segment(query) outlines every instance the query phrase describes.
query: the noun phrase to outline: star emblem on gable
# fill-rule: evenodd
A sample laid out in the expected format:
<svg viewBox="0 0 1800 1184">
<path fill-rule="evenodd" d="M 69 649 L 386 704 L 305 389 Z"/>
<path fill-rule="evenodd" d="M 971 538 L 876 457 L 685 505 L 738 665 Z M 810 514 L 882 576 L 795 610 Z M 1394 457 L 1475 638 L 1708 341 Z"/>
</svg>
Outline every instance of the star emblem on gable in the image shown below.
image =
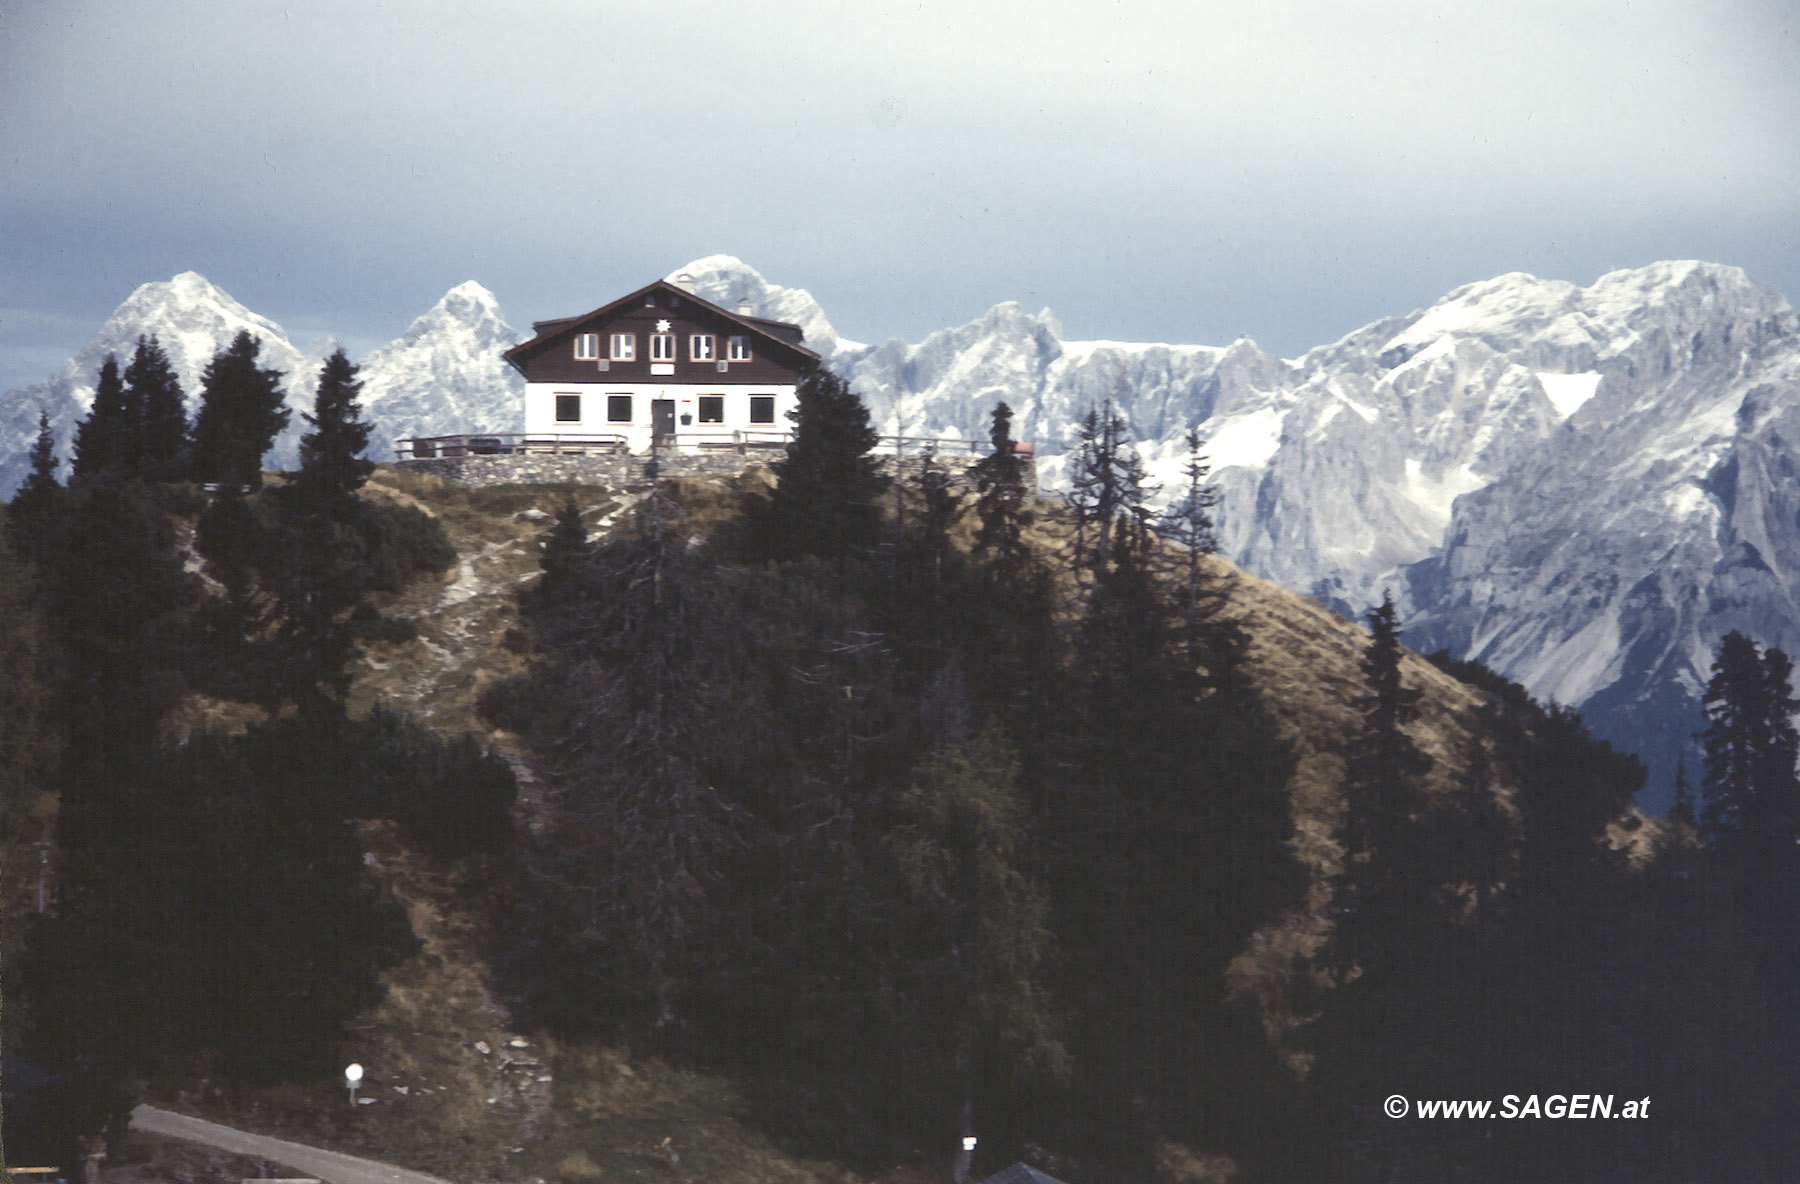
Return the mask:
<svg viewBox="0 0 1800 1184">
<path fill-rule="evenodd" d="M 656 332 L 668 332 L 671 327 L 671 322 L 665 319 L 657 321 L 656 326 Z"/>
</svg>

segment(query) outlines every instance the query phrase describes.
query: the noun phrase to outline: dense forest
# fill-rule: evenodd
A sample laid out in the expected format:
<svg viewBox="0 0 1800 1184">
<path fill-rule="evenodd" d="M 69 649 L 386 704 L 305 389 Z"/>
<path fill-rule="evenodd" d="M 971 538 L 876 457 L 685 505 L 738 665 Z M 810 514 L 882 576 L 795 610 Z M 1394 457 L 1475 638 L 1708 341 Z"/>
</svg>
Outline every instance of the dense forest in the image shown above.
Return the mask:
<svg viewBox="0 0 1800 1184">
<path fill-rule="evenodd" d="M 121 1131 L 134 1083 L 195 1067 L 260 1081 L 334 1071 L 342 1024 L 379 997 L 380 973 L 412 945 L 405 913 L 367 882 L 355 821 L 385 816 L 404 824 L 422 847 L 456 858 L 505 835 L 513 774 L 466 739 L 446 740 L 384 710 L 353 719 L 345 709 L 346 662 L 359 639 L 406 629 L 370 607 L 368 595 L 448 567 L 455 553 L 429 516 L 358 497 L 369 471 L 354 368 L 339 352 L 323 365 L 300 472 L 264 490 L 259 459 L 286 420 L 276 373 L 257 366 L 257 341 L 243 333 L 206 368 L 199 417 L 187 425 L 180 388 L 157 342 L 143 339 L 122 375 L 111 357 L 101 370 L 94 408 L 75 436 L 70 483 L 60 486 L 47 423 L 40 432 L 31 474 L 10 504 L 5 535 L 6 694 L 17 701 L 4 717 L 7 899 L 16 902 L 42 867 L 53 869 L 54 904 L 7 916 L 7 1046 L 53 1077 L 6 1116 L 11 1154 L 70 1164 L 77 1135 Z"/>
<path fill-rule="evenodd" d="M 488 721 L 523 737 L 548 786 L 537 827 L 513 828 L 513 774 L 469 738 L 443 738 L 389 710 L 349 711 L 346 673 L 359 645 L 408 630 L 373 600 L 455 560 L 432 518 L 358 496 L 369 471 L 354 368 L 338 354 L 322 368 L 299 471 L 264 487 L 259 459 L 286 416 L 247 336 L 213 359 L 193 424 L 153 339 L 121 371 L 109 359 L 63 486 L 47 430 L 8 515 L 0 587 L 7 900 L 29 899 L 43 850 L 55 868 L 54 905 L 5 931 L 8 1044 L 55 1076 L 31 1101 L 42 1156 L 121 1118 L 134 1083 L 189 1067 L 271 1081 L 333 1073 L 336 1035 L 413 941 L 403 912 L 364 877 L 358 821 L 391 818 L 431 859 L 482 863 L 496 982 L 522 1025 L 720 1071 L 745 1084 L 758 1123 L 790 1146 L 860 1168 L 910 1161 L 973 1179 L 1025 1157 L 1074 1182 L 1170 1178 L 1169 1146 L 1228 1155 L 1246 1180 L 1778 1180 L 1800 1165 L 1800 1141 L 1784 1112 L 1800 1042 L 1790 1000 L 1800 983 L 1800 747 L 1788 656 L 1734 633 L 1723 640 L 1707 696 L 1706 764 L 1664 821 L 1631 813 L 1643 768 L 1480 665 L 1431 659 L 1482 696 L 1484 718 L 1448 787 L 1416 734 L 1420 689 L 1407 684 L 1392 601 L 1369 615 L 1327 869 L 1298 861 L 1289 786 L 1296 759 L 1245 659 L 1256 640 L 1228 608 L 1229 572 L 1210 559 L 1213 494 L 1197 434 L 1181 489 L 1153 491 L 1111 405 L 1084 421 L 1061 505 L 1039 500 L 1005 403 L 993 409 L 991 451 L 964 473 L 926 456 L 893 476 L 876 463 L 867 410 L 829 371 L 807 377 L 778 480 L 702 530 L 652 471 L 625 520 L 591 539 L 573 499 L 549 530 L 511 642 L 529 666 L 482 696 Z M 1277 926 L 1315 914 L 1321 939 L 1277 973 L 1278 991 L 1235 989 L 1231 966 Z M 1418 1102 L 1610 1097 L 1612 1118 L 1430 1118 Z"/>
</svg>

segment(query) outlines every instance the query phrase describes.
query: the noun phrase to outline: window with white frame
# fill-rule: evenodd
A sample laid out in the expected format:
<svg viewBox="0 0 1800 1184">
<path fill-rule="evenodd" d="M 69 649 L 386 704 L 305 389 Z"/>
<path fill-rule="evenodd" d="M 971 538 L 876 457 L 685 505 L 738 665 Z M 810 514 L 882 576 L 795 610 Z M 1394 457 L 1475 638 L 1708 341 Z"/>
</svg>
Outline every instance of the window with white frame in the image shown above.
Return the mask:
<svg viewBox="0 0 1800 1184">
<path fill-rule="evenodd" d="M 558 393 L 555 397 L 555 419 L 557 423 L 579 423 L 581 419 L 581 398 L 580 394 Z"/>
<path fill-rule="evenodd" d="M 746 335 L 734 335 L 729 338 L 728 351 L 728 360 L 735 362 L 751 360 L 750 338 Z"/>
<path fill-rule="evenodd" d="M 693 334 L 690 338 L 690 359 L 694 361 L 715 361 L 716 344 L 714 334 Z"/>
<path fill-rule="evenodd" d="M 610 357 L 612 361 L 629 362 L 635 360 L 635 347 L 636 337 L 635 333 L 624 332 L 611 334 L 610 343 Z"/>
<path fill-rule="evenodd" d="M 599 337 L 598 333 L 580 333 L 575 336 L 574 343 L 574 357 L 578 360 L 599 360 L 599 349 L 598 345 Z"/>
<path fill-rule="evenodd" d="M 751 395 L 750 400 L 750 422 L 754 424 L 773 424 L 775 420 L 775 397 L 771 395 Z"/>
<path fill-rule="evenodd" d="M 650 335 L 651 353 L 651 360 L 657 362 L 672 362 L 675 356 L 674 335 L 670 333 L 658 333 Z"/>
<path fill-rule="evenodd" d="M 698 399 L 698 422 L 702 424 L 722 424 L 724 420 L 724 395 L 700 395 Z"/>
<path fill-rule="evenodd" d="M 633 397 L 628 394 L 608 394 L 607 399 L 607 421 L 611 423 L 630 423 L 633 419 Z"/>
</svg>

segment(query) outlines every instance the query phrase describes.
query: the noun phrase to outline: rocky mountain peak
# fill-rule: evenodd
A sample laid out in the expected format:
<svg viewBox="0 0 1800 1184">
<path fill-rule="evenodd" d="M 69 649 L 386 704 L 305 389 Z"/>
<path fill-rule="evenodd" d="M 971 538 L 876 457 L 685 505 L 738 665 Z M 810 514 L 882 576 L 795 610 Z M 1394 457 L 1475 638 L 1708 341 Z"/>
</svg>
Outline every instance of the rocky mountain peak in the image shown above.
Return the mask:
<svg viewBox="0 0 1800 1184">
<path fill-rule="evenodd" d="M 841 350 L 861 348 L 859 343 L 841 341 L 817 301 L 806 290 L 769 284 L 759 272 L 732 255 L 716 254 L 697 259 L 665 276 L 669 281 L 685 284 L 700 298 L 735 312 L 741 305 L 750 305 L 752 316 L 798 324 L 804 335 L 803 345 L 829 360 Z"/>
<path fill-rule="evenodd" d="M 516 332 L 505 320 L 494 294 L 478 282 L 471 280 L 454 286 L 428 311 L 413 322 L 402 336 L 401 341 L 415 342 L 430 336 L 456 332 L 470 333 L 485 344 L 504 342 L 503 349 L 521 340 Z"/>
</svg>

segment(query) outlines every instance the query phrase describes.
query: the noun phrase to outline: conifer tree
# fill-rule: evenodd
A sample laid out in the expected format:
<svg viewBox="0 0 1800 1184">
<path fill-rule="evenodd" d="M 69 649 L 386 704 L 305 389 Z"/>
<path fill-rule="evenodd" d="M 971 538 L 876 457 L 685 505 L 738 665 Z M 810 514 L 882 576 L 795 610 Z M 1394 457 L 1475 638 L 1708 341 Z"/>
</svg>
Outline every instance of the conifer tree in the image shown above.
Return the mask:
<svg viewBox="0 0 1800 1184">
<path fill-rule="evenodd" d="M 1437 944 L 1434 869 L 1422 782 L 1431 763 L 1405 729 L 1415 721 L 1422 692 L 1403 683 L 1397 612 L 1389 594 L 1381 604 L 1367 615 L 1371 635 L 1362 659 L 1362 717 L 1346 755 L 1341 867 L 1331 882 L 1331 934 L 1324 954 L 1337 982 L 1325 1000 L 1317 1030 L 1316 1063 L 1311 1082 L 1325 1106 L 1324 1126 L 1346 1161 L 1355 1150 L 1359 1163 L 1346 1178 L 1381 1178 L 1416 1133 L 1399 1123 L 1383 1124 L 1369 1104 L 1386 1081 L 1416 1081 L 1417 1051 L 1432 1032 L 1428 999 L 1442 981 L 1421 975 L 1421 961 Z"/>
<path fill-rule="evenodd" d="M 128 465 L 132 474 L 148 482 L 167 482 L 188 478 L 188 429 L 184 394 L 166 353 L 155 336 L 140 336 L 132 360 L 124 372 L 127 403 L 132 411 L 133 434 Z"/>
<path fill-rule="evenodd" d="M 1735 631 L 1724 637 L 1703 699 L 1710 724 L 1702 734 L 1706 763 L 1701 828 L 1723 880 L 1730 886 L 1750 938 L 1763 988 L 1774 999 L 1790 998 L 1800 987 L 1800 784 L 1795 752 L 1800 746 L 1792 720 L 1796 708 L 1791 663 L 1784 651 L 1772 647 L 1759 655 L 1756 643 Z M 1800 1025 L 1783 1010 L 1777 1036 L 1790 1056 L 1800 1054 Z"/>
<path fill-rule="evenodd" d="M 964 744 L 941 746 L 928 754 L 899 804 L 899 821 L 883 842 L 904 886 L 907 917 L 902 932 L 925 935 L 924 948 L 907 950 L 900 966 L 925 1031 L 918 1033 L 924 1072 L 908 1088 L 938 1095 L 980 1112 L 990 1099 L 978 1094 L 986 1088 L 1063 1080 L 1069 1069 L 1045 975 L 1051 941 L 1044 893 L 1025 870 L 1027 817 L 1017 790 L 1017 763 L 1004 739 L 991 727 Z"/>
<path fill-rule="evenodd" d="M 898 505 L 910 494 L 918 499 L 917 513 L 897 518 L 898 542 L 892 553 L 893 578 L 883 598 L 891 604 L 891 630 L 902 645 L 906 660 L 919 678 L 926 679 L 943 674 L 953 633 L 968 627 L 968 590 L 964 582 L 966 563 L 962 552 L 955 544 L 951 533 L 964 514 L 963 498 L 933 454 L 922 456 L 914 480 L 896 485 Z"/>
<path fill-rule="evenodd" d="M 581 564 L 589 549 L 586 529 L 581 519 L 581 509 L 571 493 L 559 508 L 551 530 L 547 532 L 542 543 L 539 564 L 543 574 L 528 600 L 534 608 L 549 609 L 566 603 L 575 592 Z"/>
<path fill-rule="evenodd" d="M 40 564 L 49 557 L 57 534 L 57 518 L 63 506 L 64 490 L 56 477 L 57 461 L 54 436 L 46 414 L 40 410 L 39 430 L 29 457 L 31 469 L 10 503 L 7 531 L 14 549 L 26 559 Z"/>
<path fill-rule="evenodd" d="M 964 514 L 963 496 L 954 486 L 947 471 L 938 463 L 934 455 L 926 455 L 922 460 L 918 480 L 921 505 L 915 536 L 929 568 L 940 582 L 949 580 L 952 567 L 959 565 L 961 557 L 952 540 L 952 532 Z"/>
<path fill-rule="evenodd" d="M 1684 758 L 1679 758 L 1673 781 L 1671 805 L 1667 817 L 1670 824 L 1689 833 L 1695 830 L 1697 822 L 1692 786 L 1689 780 Z"/>
<path fill-rule="evenodd" d="M 1734 630 L 1722 640 L 1704 698 L 1709 725 L 1702 734 L 1705 753 L 1704 804 L 1701 814 L 1702 831 L 1708 842 L 1730 862 L 1772 873 L 1771 861 L 1789 862 L 1800 835 L 1800 789 L 1795 768 L 1797 741 L 1792 719 L 1797 704 L 1791 685 L 1791 663 L 1784 651 L 1773 649 L 1761 654 L 1753 641 Z"/>
<path fill-rule="evenodd" d="M 791 414 L 796 427 L 785 457 L 773 466 L 779 481 L 770 508 L 774 547 L 778 556 L 788 558 L 811 554 L 836 562 L 874 546 L 880 528 L 879 497 L 887 484 L 870 452 L 878 438 L 865 405 L 841 378 L 821 366 L 803 377 L 797 389 L 798 404 Z"/>
<path fill-rule="evenodd" d="M 135 438 L 135 425 L 116 357 L 110 353 L 100 368 L 90 413 L 77 426 L 72 443 L 72 474 L 73 478 L 96 479 L 110 476 L 115 479 L 125 474 Z"/>
<path fill-rule="evenodd" d="M 372 426 L 362 420 L 356 368 L 339 349 L 321 366 L 312 413 L 304 416 L 313 429 L 300 440 L 301 467 L 290 483 L 269 495 L 274 511 L 259 549 L 258 568 L 263 585 L 275 600 L 280 665 L 291 675 L 290 692 L 303 708 L 340 710 L 348 682 L 348 663 L 354 649 L 354 625 L 349 616 L 374 584 L 369 562 L 368 510 L 357 494 L 375 465 L 362 456 Z"/>
<path fill-rule="evenodd" d="M 37 844 L 48 837 L 50 820 L 41 815 L 42 796 L 55 790 L 64 724 L 61 717 L 53 646 L 45 622 L 45 599 L 39 578 L 42 568 L 20 562 L 7 537 L 11 531 L 0 531 L 0 670 L 6 673 L 0 680 L 0 888 L 1 898 L 12 903 L 27 898 L 26 883 L 44 867 Z M 10 906 L 0 914 L 0 966 L 12 968 L 18 945 L 17 919 Z"/>
<path fill-rule="evenodd" d="M 1208 627 L 1223 610 L 1227 591 L 1227 581 L 1212 575 L 1205 559 L 1218 551 L 1213 518 L 1219 494 L 1207 479 L 1211 471 L 1198 427 L 1191 427 L 1183 438 L 1188 453 L 1183 472 L 1185 482 L 1181 497 L 1164 512 L 1160 526 L 1162 535 L 1183 547 L 1177 607 L 1183 623 L 1189 652 L 1197 662 L 1207 661 L 1207 650 L 1220 648 L 1225 639 L 1214 637 Z M 1219 653 L 1211 656 L 1215 664 L 1225 656 Z"/>
<path fill-rule="evenodd" d="M 544 872 L 550 896 L 573 906 L 543 955 L 548 964 L 533 992 L 546 1012 L 577 1028 L 605 1020 L 629 1030 L 651 1031 L 680 1015 L 689 978 L 710 955 L 708 938 L 720 918 L 720 877 L 744 821 L 707 767 L 728 717 L 706 675 L 722 619 L 712 591 L 697 575 L 698 559 L 672 527 L 670 509 L 645 502 L 632 527 L 614 536 L 572 575 L 580 582 L 537 621 L 548 659 L 559 666 L 558 705 L 545 704 L 530 726 L 555 737 L 546 745 L 558 771 L 569 846 Z"/>
<path fill-rule="evenodd" d="M 1044 733 L 1053 709 L 1060 663 L 1055 584 L 1040 556 L 1026 543 L 1024 531 L 1036 520 L 1031 506 L 1032 460 L 1020 454 L 1012 433 L 1013 412 L 1004 401 L 994 407 L 990 437 L 992 451 L 973 466 L 978 526 L 971 554 L 975 576 L 973 622 L 962 643 L 983 698 L 997 707 L 1011 735 L 1018 738 Z M 1025 793 L 1039 815 L 1045 807 L 1042 746 L 1020 743 Z"/>
<path fill-rule="evenodd" d="M 990 438 L 992 451 L 972 468 L 978 496 L 976 511 L 980 525 L 975 541 L 976 553 L 985 557 L 989 563 L 1004 569 L 1016 567 L 1024 556 L 1023 529 L 1034 520 L 1028 505 L 1029 488 L 1025 468 L 1033 462 L 1017 453 L 1017 443 L 1011 435 L 1012 409 L 1004 402 L 998 402 L 993 411 Z"/>
<path fill-rule="evenodd" d="M 325 362 L 320 370 L 313 412 L 303 417 L 313 430 L 302 437 L 299 448 L 300 469 L 293 483 L 296 499 L 314 513 L 341 518 L 347 506 L 375 468 L 375 463 L 363 456 L 373 426 L 362 419 L 359 399 L 362 383 L 356 376 L 358 369 L 339 348 Z"/>
<path fill-rule="evenodd" d="M 1157 491 L 1147 483 L 1146 468 L 1131 441 L 1129 428 L 1110 395 L 1101 408 L 1092 409 L 1082 421 L 1067 500 L 1076 513 L 1077 567 L 1091 587 L 1121 563 L 1133 563 L 1133 555 L 1147 557 L 1152 512 L 1148 503 Z M 1127 551 L 1122 560 L 1114 555 L 1123 546 Z"/>
<path fill-rule="evenodd" d="M 31 940 L 35 1033 L 70 1073 L 112 1090 L 154 1053 L 166 1012 L 152 1005 L 159 978 L 135 959 L 139 950 L 151 957 L 167 931 L 165 914 L 144 902 L 142 873 L 176 879 L 192 864 L 164 844 L 175 804 L 154 801 L 157 726 L 185 689 L 181 672 L 188 664 L 185 616 L 197 589 L 176 550 L 173 528 L 134 482 L 94 481 L 74 488 L 55 565 L 47 571 L 47 614 L 61 670 L 59 715 L 66 727 L 56 819 L 59 912 Z"/>
<path fill-rule="evenodd" d="M 240 496 L 260 482 L 260 455 L 287 420 L 288 410 L 279 405 L 278 373 L 256 367 L 257 341 L 241 332 L 229 350 L 216 355 L 206 373 L 206 398 L 195 426 L 196 476 L 220 483 L 221 493 L 198 525 L 197 540 L 229 598 L 213 615 L 220 648 L 238 653 L 234 667 L 260 669 L 260 695 L 270 704 L 292 700 L 309 713 L 341 711 L 357 629 L 351 615 L 371 588 L 385 583 L 376 570 L 394 525 L 356 495 L 374 466 L 361 455 L 371 429 L 361 418 L 356 370 L 340 349 L 325 361 L 319 373 L 312 413 L 304 417 L 313 429 L 300 441 L 301 468 L 287 484 L 258 499 Z"/>
<path fill-rule="evenodd" d="M 202 376 L 202 403 L 193 425 L 193 462 L 195 479 L 254 491 L 261 488 L 261 458 L 290 419 L 280 388 L 281 373 L 258 365 L 261 341 L 247 331 L 240 331 L 229 346 L 214 355 Z"/>
<path fill-rule="evenodd" d="M 1423 810 L 1422 780 L 1431 763 L 1405 730 L 1415 720 L 1422 691 L 1404 685 L 1400 668 L 1401 650 L 1396 610 L 1391 595 L 1384 594 L 1383 604 L 1368 614 L 1370 639 L 1361 662 L 1364 685 L 1361 725 L 1346 757 L 1345 787 L 1346 811 L 1342 834 L 1345 864 L 1334 885 L 1334 952 L 1342 968 L 1354 963 L 1380 967 L 1389 953 L 1408 944 L 1408 928 L 1420 921 L 1429 888 L 1418 822 Z"/>
</svg>

